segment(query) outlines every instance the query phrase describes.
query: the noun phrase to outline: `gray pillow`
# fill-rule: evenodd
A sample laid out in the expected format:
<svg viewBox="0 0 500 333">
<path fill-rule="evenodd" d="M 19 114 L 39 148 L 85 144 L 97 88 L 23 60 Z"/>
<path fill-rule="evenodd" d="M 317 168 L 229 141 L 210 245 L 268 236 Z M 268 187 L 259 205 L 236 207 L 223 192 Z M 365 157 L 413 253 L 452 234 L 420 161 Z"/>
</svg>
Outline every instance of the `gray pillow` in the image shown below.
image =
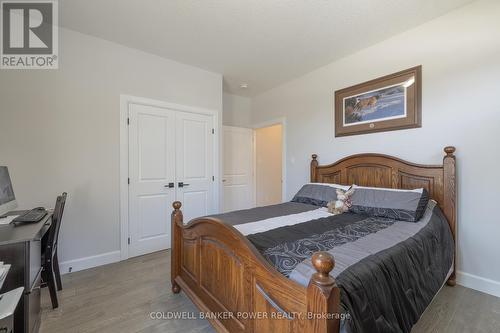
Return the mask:
<svg viewBox="0 0 500 333">
<path fill-rule="evenodd" d="M 364 187 L 353 185 L 354 192 L 351 197 L 352 203 L 350 210 L 352 213 L 365 214 L 371 216 L 384 217 L 404 221 L 416 222 L 421 218 L 425 211 L 429 198 L 428 192 L 423 188 L 412 190 L 404 190 L 384 188 L 378 188 Z"/>
<path fill-rule="evenodd" d="M 329 202 L 337 200 L 337 195 L 336 190 L 339 189 L 346 191 L 350 188 L 350 186 L 346 186 L 334 184 L 322 183 L 310 183 L 304 185 L 297 193 L 292 200 L 292 202 L 296 202 L 308 204 L 317 206 L 326 207 Z"/>
</svg>

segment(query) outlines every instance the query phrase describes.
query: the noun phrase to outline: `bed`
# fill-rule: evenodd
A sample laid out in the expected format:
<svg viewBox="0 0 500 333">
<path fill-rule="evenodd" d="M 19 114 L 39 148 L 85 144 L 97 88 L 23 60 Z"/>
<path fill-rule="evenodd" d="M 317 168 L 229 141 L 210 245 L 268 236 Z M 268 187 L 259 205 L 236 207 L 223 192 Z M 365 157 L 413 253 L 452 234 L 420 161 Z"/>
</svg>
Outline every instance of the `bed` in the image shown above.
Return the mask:
<svg viewBox="0 0 500 333">
<path fill-rule="evenodd" d="M 175 202 L 171 220 L 173 238 L 171 272 L 172 289 L 174 293 L 184 292 L 200 309 L 218 332 L 317 332 L 324 333 L 378 331 L 391 332 L 408 332 L 446 280 L 450 286 L 455 285 L 456 235 L 456 192 L 454 147 L 446 147 L 442 165 L 423 165 L 407 162 L 392 156 L 377 154 L 362 154 L 349 156 L 332 164 L 319 165 L 317 156 L 313 154 L 311 164 L 311 182 L 402 189 L 425 188 L 431 199 L 422 218 L 416 223 L 400 222 L 389 219 L 370 220 L 359 215 L 347 213 L 331 217 L 319 209 L 302 204 L 290 203 L 201 218 L 184 223 L 180 202 Z M 348 237 L 328 237 L 335 234 L 345 234 L 345 228 L 353 228 L 369 237 L 360 238 L 361 243 L 371 239 L 360 252 L 359 244 Z M 302 241 L 309 235 L 315 235 L 316 239 L 307 239 L 308 252 L 295 250 L 294 237 Z M 341 239 L 343 244 L 336 244 L 333 252 L 331 244 L 324 249 L 322 244 Z"/>
</svg>

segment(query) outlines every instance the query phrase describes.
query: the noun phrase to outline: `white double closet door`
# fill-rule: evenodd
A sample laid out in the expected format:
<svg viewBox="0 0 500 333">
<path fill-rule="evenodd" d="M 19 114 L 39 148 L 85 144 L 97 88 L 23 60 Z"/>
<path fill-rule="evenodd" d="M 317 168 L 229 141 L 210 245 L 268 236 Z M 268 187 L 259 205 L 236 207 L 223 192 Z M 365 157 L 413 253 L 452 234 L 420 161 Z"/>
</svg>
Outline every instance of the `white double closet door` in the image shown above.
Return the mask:
<svg viewBox="0 0 500 333">
<path fill-rule="evenodd" d="M 184 112 L 157 107 L 135 104 L 129 104 L 129 253 L 130 257 L 170 248 L 171 244 L 171 232 L 170 215 L 172 211 L 172 202 L 177 200 L 181 201 L 185 221 L 202 216 L 215 213 L 213 156 L 214 152 L 213 116 L 209 115 Z"/>
</svg>

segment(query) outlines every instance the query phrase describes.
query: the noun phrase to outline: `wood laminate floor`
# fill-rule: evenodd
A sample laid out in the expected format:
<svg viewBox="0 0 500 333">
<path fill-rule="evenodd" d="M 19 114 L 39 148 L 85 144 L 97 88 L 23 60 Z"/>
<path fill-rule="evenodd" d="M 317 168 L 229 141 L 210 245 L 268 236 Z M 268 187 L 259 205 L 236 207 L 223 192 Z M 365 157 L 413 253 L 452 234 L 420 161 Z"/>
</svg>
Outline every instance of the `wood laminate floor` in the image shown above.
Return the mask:
<svg viewBox="0 0 500 333">
<path fill-rule="evenodd" d="M 197 309 L 184 293 L 176 295 L 171 292 L 169 282 L 170 254 L 167 250 L 121 262 L 62 276 L 64 290 L 59 293 L 60 308 L 52 310 L 46 287 L 42 293 L 42 305 L 43 309 L 41 333 L 85 333 L 89 332 L 112 333 L 129 333 L 177 332 L 188 333 L 215 332 L 206 320 L 198 319 L 151 319 L 150 312 L 168 313 L 169 311 L 193 313 L 198 313 Z M 500 332 L 500 299 L 486 294 L 462 287 L 443 287 L 411 333 L 444 332 Z"/>
</svg>

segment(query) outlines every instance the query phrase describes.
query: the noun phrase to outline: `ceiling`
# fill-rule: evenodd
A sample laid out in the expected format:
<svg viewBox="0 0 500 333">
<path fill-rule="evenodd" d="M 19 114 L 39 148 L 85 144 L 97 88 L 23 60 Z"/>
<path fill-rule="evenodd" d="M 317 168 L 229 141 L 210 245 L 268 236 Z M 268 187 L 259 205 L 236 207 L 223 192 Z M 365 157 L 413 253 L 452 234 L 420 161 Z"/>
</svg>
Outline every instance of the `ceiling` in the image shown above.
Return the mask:
<svg viewBox="0 0 500 333">
<path fill-rule="evenodd" d="M 261 0 L 60 0 L 61 25 L 67 28 L 115 42 L 180 62 L 223 74 L 225 91 L 244 96 L 253 96 L 405 30 L 421 24 L 467 3 L 472 0 Z M 240 89 L 240 83 L 248 83 L 248 89 Z"/>
</svg>

